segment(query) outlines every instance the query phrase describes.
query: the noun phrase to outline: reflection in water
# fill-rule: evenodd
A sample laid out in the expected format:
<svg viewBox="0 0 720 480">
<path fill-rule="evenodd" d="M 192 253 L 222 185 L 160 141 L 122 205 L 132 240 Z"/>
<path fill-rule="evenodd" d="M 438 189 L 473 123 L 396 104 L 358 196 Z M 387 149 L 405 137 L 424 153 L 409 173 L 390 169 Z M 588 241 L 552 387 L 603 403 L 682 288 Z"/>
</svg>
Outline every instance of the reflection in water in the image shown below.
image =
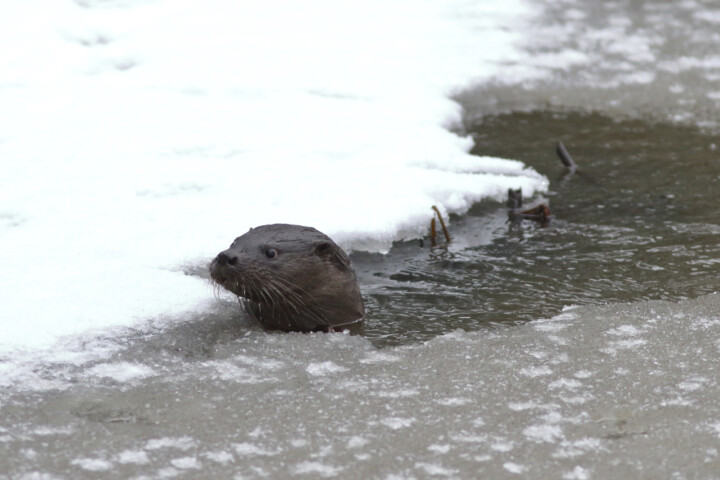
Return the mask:
<svg viewBox="0 0 720 480">
<path fill-rule="evenodd" d="M 720 218 L 717 214 L 720 177 L 720 152 L 711 137 L 689 128 L 633 121 L 618 122 L 599 115 L 537 112 L 493 116 L 467 128 L 475 137 L 477 153 L 519 159 L 552 179 L 548 199 L 554 217 L 547 229 L 531 223 L 516 225 L 505 222 L 505 205 L 495 201 L 478 204 L 466 216 L 452 219 L 451 232 L 457 237 L 449 249 L 421 247 L 418 241 L 398 244 L 387 255 L 353 254 L 365 295 L 369 317 L 364 333 L 379 346 L 419 341 L 459 328 L 476 331 L 556 315 L 564 306 L 654 299 L 679 300 L 717 291 L 720 286 L 717 264 L 720 260 Z M 569 176 L 553 151 L 557 140 L 562 139 L 581 170 Z"/>
</svg>

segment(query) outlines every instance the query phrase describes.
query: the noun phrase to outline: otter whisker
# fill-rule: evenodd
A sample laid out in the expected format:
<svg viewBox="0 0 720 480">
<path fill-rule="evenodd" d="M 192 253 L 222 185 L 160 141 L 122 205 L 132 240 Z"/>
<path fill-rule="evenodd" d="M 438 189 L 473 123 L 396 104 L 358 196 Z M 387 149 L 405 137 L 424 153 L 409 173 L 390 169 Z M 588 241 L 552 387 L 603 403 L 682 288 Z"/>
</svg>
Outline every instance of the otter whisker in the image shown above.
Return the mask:
<svg viewBox="0 0 720 480">
<path fill-rule="evenodd" d="M 270 300 L 270 304 L 274 307 L 275 307 L 279 306 L 281 302 L 278 300 L 280 300 L 275 289 L 271 288 L 271 284 L 267 284 L 263 286 L 263 289 L 266 295 Z"/>
<path fill-rule="evenodd" d="M 266 286 L 268 293 L 271 297 L 273 306 L 280 311 L 284 312 L 286 317 L 288 317 L 287 307 L 289 306 L 296 310 L 298 309 L 295 305 L 295 300 L 287 296 L 283 295 L 283 293 L 273 282 L 269 282 Z"/>
<path fill-rule="evenodd" d="M 213 281 L 212 284 L 214 297 L 217 299 L 220 299 L 221 291 L 222 286 L 218 284 L 219 283 Z"/>
<path fill-rule="evenodd" d="M 313 296 L 304 291 L 303 289 L 287 280 L 275 279 L 276 285 L 284 290 L 288 295 L 291 295 L 300 300 L 302 307 L 307 308 L 318 305 L 317 301 L 315 300 Z M 310 301 L 306 301 L 303 296 L 302 296 L 295 291 L 298 290 L 304 294 Z"/>
<path fill-rule="evenodd" d="M 246 290 L 246 295 L 245 297 L 249 299 L 255 299 L 252 297 L 260 297 L 256 293 L 257 288 L 254 281 L 250 278 L 246 278 L 245 281 L 244 286 Z"/>
<path fill-rule="evenodd" d="M 257 292 L 259 297 L 260 297 L 265 301 L 262 303 L 265 303 L 271 306 L 272 306 L 273 302 L 272 297 L 270 297 L 270 296 L 266 290 L 265 286 L 261 285 L 257 286 L 256 285 Z"/>
<path fill-rule="evenodd" d="M 304 302 L 303 298 L 291 289 L 284 285 L 276 279 L 272 279 L 268 284 L 268 285 L 272 286 L 279 295 L 284 294 L 284 298 L 286 299 L 288 304 L 292 305 L 298 311 L 298 303 L 302 306 Z"/>
<path fill-rule="evenodd" d="M 305 299 L 290 288 L 278 281 L 274 281 L 273 285 L 286 301 L 287 306 L 294 310 L 296 314 L 310 314 L 312 309 L 305 300 Z"/>
</svg>

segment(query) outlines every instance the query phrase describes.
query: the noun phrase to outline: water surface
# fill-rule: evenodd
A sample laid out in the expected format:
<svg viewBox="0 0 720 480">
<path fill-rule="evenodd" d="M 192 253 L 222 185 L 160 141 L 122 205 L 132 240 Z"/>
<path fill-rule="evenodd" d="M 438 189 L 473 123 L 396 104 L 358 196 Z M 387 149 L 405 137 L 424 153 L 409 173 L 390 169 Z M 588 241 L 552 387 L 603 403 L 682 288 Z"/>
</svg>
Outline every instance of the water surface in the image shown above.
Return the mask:
<svg viewBox="0 0 720 480">
<path fill-rule="evenodd" d="M 490 201 L 477 205 L 465 216 L 452 218 L 451 231 L 457 238 L 447 247 L 430 248 L 415 241 L 396 245 L 387 256 L 359 254 L 353 255 L 367 297 L 369 317 L 364 334 L 380 345 L 421 341 L 457 328 L 472 330 L 515 324 L 556 315 L 564 306 L 654 300 L 681 300 L 720 290 L 720 219 L 719 215 L 720 151 L 715 138 L 696 128 L 637 120 L 617 121 L 603 115 L 566 112 L 522 112 L 487 117 L 467 127 L 476 141 L 476 153 L 519 159 L 552 179 L 547 197 L 527 200 L 527 207 L 543 202 L 550 206 L 553 216 L 547 227 L 527 221 L 523 224 L 508 222 L 505 205 Z M 580 168 L 571 175 L 555 155 L 555 143 L 561 138 Z"/>
</svg>

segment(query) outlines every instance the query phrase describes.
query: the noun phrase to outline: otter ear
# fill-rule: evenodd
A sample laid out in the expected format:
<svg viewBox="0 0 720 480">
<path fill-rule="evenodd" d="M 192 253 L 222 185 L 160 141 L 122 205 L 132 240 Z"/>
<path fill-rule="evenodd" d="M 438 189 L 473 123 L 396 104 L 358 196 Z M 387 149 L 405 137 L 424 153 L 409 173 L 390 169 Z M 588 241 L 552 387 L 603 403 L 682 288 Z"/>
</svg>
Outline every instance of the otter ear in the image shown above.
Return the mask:
<svg viewBox="0 0 720 480">
<path fill-rule="evenodd" d="M 314 253 L 321 258 L 325 258 L 342 270 L 350 269 L 350 261 L 345 252 L 331 242 L 324 241 L 320 241 L 315 243 Z"/>
</svg>

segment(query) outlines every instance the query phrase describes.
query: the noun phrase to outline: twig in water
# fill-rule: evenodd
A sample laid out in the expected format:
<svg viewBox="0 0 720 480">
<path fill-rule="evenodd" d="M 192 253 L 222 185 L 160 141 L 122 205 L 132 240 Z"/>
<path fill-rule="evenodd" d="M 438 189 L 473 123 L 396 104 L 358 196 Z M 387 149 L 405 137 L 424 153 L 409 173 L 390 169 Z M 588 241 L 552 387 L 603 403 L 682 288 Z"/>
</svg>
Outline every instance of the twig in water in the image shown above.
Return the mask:
<svg viewBox="0 0 720 480">
<path fill-rule="evenodd" d="M 522 207 L 522 189 L 520 188 L 514 190 L 510 187 L 508 190 L 508 199 L 506 204 L 509 209 L 517 209 Z"/>
<path fill-rule="evenodd" d="M 519 223 L 526 219 L 536 221 L 543 227 L 547 226 L 551 216 L 551 212 L 548 206 L 544 204 L 541 204 L 535 207 L 526 210 L 520 211 L 520 207 L 522 206 L 522 194 L 521 189 L 514 190 L 509 188 L 507 205 L 509 209 L 508 212 L 508 217 L 510 221 Z"/>
<path fill-rule="evenodd" d="M 575 172 L 577 170 L 577 166 L 564 145 L 562 141 L 558 141 L 556 148 L 556 152 L 562 162 L 571 172 Z"/>
<path fill-rule="evenodd" d="M 430 235 L 431 243 L 431 247 L 435 247 L 437 246 L 437 242 L 436 237 L 437 237 L 435 216 L 433 216 L 432 220 L 431 218 Z"/>
<path fill-rule="evenodd" d="M 435 212 L 442 228 L 446 241 L 446 243 L 450 243 L 451 239 L 449 232 L 442 216 L 437 206 L 433 205 L 432 208 Z M 434 216 L 431 225 L 431 229 L 433 229 L 435 224 Z M 434 235 L 432 238 L 434 239 Z M 435 245 L 433 242 L 433 246 Z"/>
<path fill-rule="evenodd" d="M 562 176 L 563 181 L 575 174 L 582 177 L 590 183 L 597 185 L 599 183 L 594 178 L 581 171 L 567 150 L 562 141 L 558 141 L 556 148 L 556 152 L 563 164 L 567 167 L 568 171 Z"/>
</svg>

